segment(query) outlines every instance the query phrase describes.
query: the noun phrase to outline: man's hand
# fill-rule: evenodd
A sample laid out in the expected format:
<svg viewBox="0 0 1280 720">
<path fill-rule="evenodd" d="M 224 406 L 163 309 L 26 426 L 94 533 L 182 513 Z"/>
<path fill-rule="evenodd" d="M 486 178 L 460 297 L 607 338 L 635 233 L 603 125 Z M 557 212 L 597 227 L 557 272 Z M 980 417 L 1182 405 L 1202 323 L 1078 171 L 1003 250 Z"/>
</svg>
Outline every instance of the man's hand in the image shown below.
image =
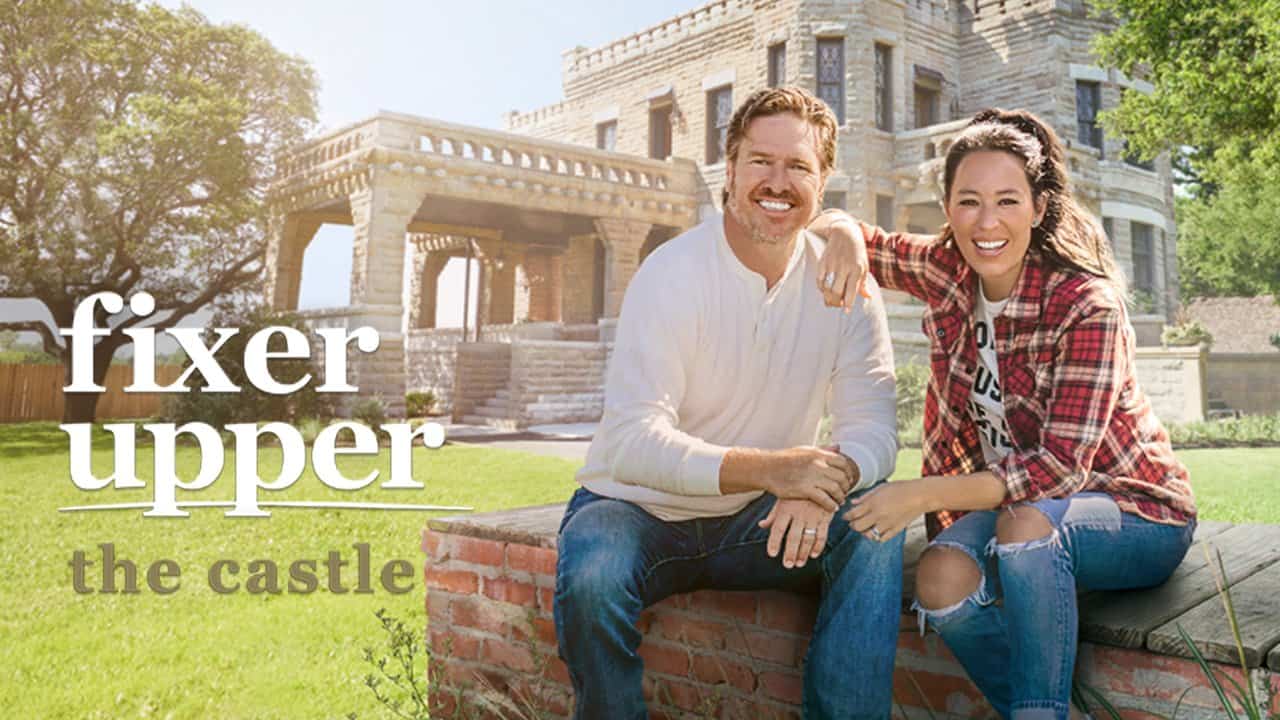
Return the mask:
<svg viewBox="0 0 1280 720">
<path fill-rule="evenodd" d="M 807 228 L 821 237 L 827 244 L 818 266 L 818 278 L 819 290 L 823 292 L 825 302 L 830 307 L 841 307 L 847 312 L 851 310 L 857 294 L 869 298 L 865 284 L 869 266 L 865 239 L 858 224 L 846 213 L 827 212 L 817 216 Z"/>
<path fill-rule="evenodd" d="M 776 557 L 782 549 L 785 537 L 785 551 L 783 555 L 783 564 L 785 568 L 803 567 L 809 559 L 818 557 L 825 547 L 828 537 L 829 525 L 835 512 L 805 500 L 783 500 L 779 499 L 774 505 L 767 517 L 759 524 L 761 528 L 769 529 L 770 533 L 766 548 L 769 557 Z"/>
<path fill-rule="evenodd" d="M 858 473 L 856 466 L 845 456 L 829 449 L 812 447 L 796 447 L 785 450 L 775 451 L 772 472 L 768 473 L 765 489 L 779 499 L 806 500 L 819 506 L 830 513 L 835 513 L 857 481 Z"/>
</svg>

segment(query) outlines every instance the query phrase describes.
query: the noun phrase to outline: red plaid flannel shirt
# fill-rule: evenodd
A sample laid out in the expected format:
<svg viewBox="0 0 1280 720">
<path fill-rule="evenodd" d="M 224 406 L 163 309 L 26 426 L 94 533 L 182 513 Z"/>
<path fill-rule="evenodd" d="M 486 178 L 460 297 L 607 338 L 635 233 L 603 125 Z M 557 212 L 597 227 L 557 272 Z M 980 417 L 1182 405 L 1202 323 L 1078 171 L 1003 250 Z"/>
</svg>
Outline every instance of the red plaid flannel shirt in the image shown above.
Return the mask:
<svg viewBox="0 0 1280 720">
<path fill-rule="evenodd" d="M 1122 511 L 1160 523 L 1182 525 L 1197 513 L 1187 471 L 1174 457 L 1167 432 L 1155 416 L 1134 375 L 1134 338 L 1121 297 L 1107 282 L 1083 273 L 1053 270 L 1033 248 L 1002 314 L 994 320 L 1001 390 L 1014 451 L 987 468 L 976 428 L 967 411 L 978 359 L 972 319 L 978 278 L 952 243 L 939 244 L 934 237 L 891 234 L 864 224 L 871 272 L 883 287 L 904 291 L 928 303 L 922 327 L 930 342 L 931 374 L 926 396 L 923 441 L 923 475 L 969 474 L 986 468 L 1006 483 L 1004 506 L 1087 491 L 1102 491 L 1114 497 Z M 943 510 L 927 518 L 930 538 L 956 520 L 962 513 Z"/>
</svg>

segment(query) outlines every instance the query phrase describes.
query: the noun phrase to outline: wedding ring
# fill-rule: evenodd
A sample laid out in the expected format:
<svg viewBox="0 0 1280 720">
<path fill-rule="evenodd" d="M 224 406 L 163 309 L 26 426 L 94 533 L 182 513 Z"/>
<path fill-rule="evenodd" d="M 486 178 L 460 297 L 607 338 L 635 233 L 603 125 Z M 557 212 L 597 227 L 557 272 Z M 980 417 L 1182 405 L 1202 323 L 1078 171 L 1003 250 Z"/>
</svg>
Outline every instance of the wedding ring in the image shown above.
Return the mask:
<svg viewBox="0 0 1280 720">
<path fill-rule="evenodd" d="M 817 535 L 817 528 L 807 528 L 802 531 L 802 534 L 807 535 Z"/>
<path fill-rule="evenodd" d="M 870 531 L 871 536 L 874 540 L 879 541 L 883 538 L 878 528 L 873 527 Z"/>
<path fill-rule="evenodd" d="M 834 284 L 836 275 L 834 271 L 827 273 L 824 279 L 824 285 L 827 287 L 832 287 Z"/>
</svg>

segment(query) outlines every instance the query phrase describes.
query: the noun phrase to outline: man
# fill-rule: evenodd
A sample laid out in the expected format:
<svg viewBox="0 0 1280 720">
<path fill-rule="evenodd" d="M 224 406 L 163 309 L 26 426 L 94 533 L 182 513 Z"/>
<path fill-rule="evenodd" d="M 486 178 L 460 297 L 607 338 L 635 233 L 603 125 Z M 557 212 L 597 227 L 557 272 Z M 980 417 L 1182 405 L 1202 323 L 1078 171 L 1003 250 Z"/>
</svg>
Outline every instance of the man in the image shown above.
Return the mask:
<svg viewBox="0 0 1280 720">
<path fill-rule="evenodd" d="M 573 681 L 579 720 L 630 720 L 647 717 L 642 694 L 641 635 L 634 624 L 643 608 L 673 594 L 707 588 L 738 590 L 810 587 L 820 579 L 824 593 L 805 667 L 804 710 L 806 718 L 887 718 L 890 712 L 892 672 L 900 605 L 902 537 L 862 537 L 835 514 L 851 492 L 861 492 L 891 474 L 896 454 L 893 362 L 886 317 L 879 295 L 859 298 L 849 313 L 825 305 L 817 268 L 821 245 L 802 229 L 815 214 L 835 158 L 836 120 L 823 102 L 800 88 L 773 88 L 754 93 L 736 112 L 727 131 L 725 212 L 661 246 L 643 263 L 626 291 L 606 386 L 605 412 L 560 529 L 555 614 L 559 647 Z M 813 448 L 824 407 L 833 415 L 833 448 Z"/>
</svg>

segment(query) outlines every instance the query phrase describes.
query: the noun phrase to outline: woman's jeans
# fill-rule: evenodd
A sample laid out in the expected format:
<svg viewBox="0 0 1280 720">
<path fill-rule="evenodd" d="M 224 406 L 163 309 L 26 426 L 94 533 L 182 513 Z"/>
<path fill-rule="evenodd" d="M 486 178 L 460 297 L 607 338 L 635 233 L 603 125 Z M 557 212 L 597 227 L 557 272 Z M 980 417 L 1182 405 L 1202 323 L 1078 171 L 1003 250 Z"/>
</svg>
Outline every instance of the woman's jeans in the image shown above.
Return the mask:
<svg viewBox="0 0 1280 720">
<path fill-rule="evenodd" d="M 1163 583 L 1180 563 L 1192 541 L 1196 522 L 1181 526 L 1163 525 L 1121 512 L 1112 498 L 1103 493 L 1080 493 L 1064 499 L 1049 499 L 1016 506 L 999 512 L 1040 512 L 1054 529 L 1048 536 L 1028 542 L 1000 544 L 996 541 L 997 510 L 968 513 L 937 536 L 930 546 L 953 548 L 966 554 L 978 564 L 982 577 L 975 593 L 951 607 L 921 611 L 921 621 L 936 629 L 972 679 L 1002 717 L 1018 720 L 1065 719 L 1069 716 L 1069 702 L 1077 645 L 1077 590 L 1115 590 L 1148 587 Z"/>
<path fill-rule="evenodd" d="M 803 688 L 804 716 L 811 719 L 848 718 L 884 720 L 890 716 L 893 666 L 901 606 L 902 534 L 881 543 L 865 539 L 840 518 L 848 504 L 832 518 L 826 550 L 817 560 L 809 560 L 803 568 L 784 569 L 781 558 L 766 555 L 767 530 L 758 527 L 776 501 L 766 493 L 734 516 L 663 522 L 633 503 L 602 497 L 580 488 L 570 502 L 560 529 L 554 614 L 560 653 L 568 668 L 577 702 L 574 717 L 580 720 L 634 720 L 647 718 L 642 689 L 643 664 L 638 651 L 643 637 L 635 625 L 642 610 L 673 594 L 701 590 L 811 589 L 820 582 L 823 596 L 806 660 Z M 744 632 L 742 628 L 729 628 L 729 634 Z"/>
</svg>

